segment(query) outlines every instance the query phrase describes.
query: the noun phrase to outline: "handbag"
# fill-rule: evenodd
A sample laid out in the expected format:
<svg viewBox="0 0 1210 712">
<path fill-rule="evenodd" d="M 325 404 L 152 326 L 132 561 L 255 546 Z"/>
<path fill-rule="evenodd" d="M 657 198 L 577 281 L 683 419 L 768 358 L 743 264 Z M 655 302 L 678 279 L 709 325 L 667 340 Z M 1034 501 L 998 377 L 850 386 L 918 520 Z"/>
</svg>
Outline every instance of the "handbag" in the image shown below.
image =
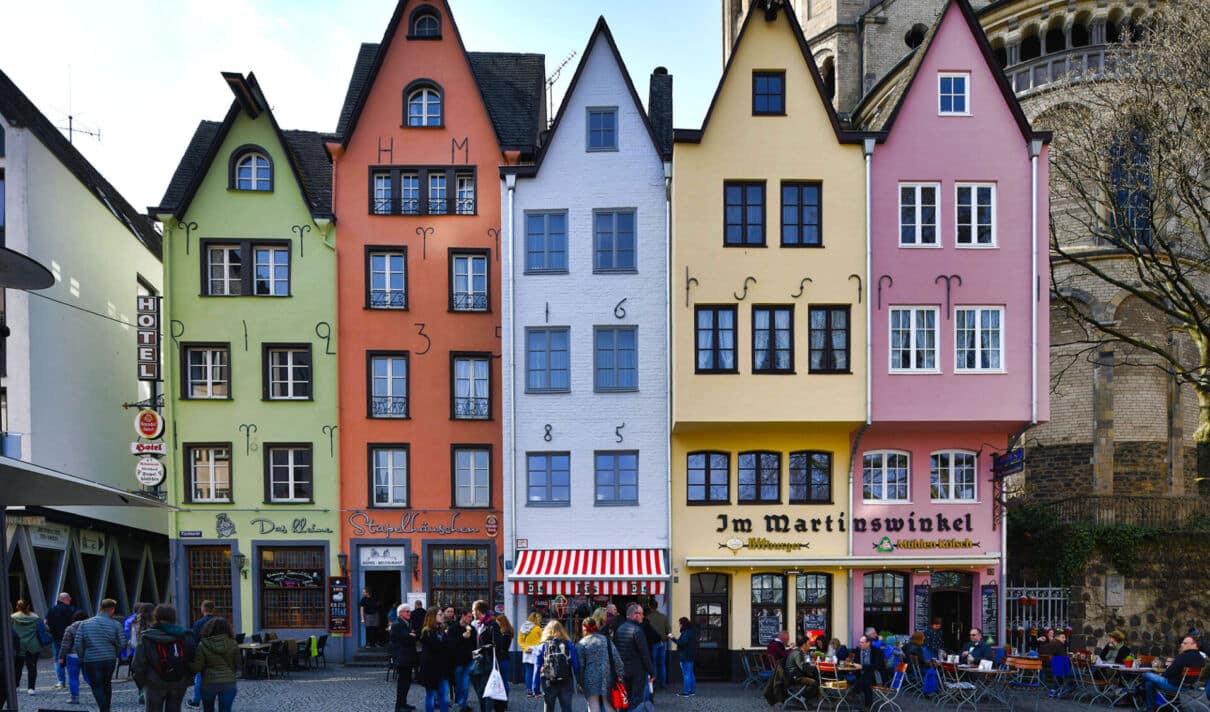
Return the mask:
<svg viewBox="0 0 1210 712">
<path fill-rule="evenodd" d="M 485 686 L 484 692 L 484 696 L 489 699 L 507 702 L 508 698 L 507 689 L 504 682 L 495 659 L 494 646 L 493 651 L 492 669 Z"/>
<path fill-rule="evenodd" d="M 629 707 L 629 702 L 628 691 L 623 681 L 617 674 L 612 652 L 614 648 L 611 640 L 606 636 L 607 646 L 606 652 L 609 663 L 611 677 L 613 682 L 609 689 L 610 704 L 616 710 L 627 710 Z"/>
<path fill-rule="evenodd" d="M 39 643 L 44 646 L 51 645 L 53 640 L 44 623 L 40 618 L 36 625 L 36 633 Z"/>
</svg>

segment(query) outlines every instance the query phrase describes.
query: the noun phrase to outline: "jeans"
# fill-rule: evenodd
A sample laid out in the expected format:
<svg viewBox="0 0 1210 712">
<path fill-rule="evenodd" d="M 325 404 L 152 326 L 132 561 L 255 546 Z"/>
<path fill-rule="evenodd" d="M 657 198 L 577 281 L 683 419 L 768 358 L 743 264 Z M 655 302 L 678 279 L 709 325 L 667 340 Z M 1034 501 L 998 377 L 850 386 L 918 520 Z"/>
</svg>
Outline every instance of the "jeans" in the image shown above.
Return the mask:
<svg viewBox="0 0 1210 712">
<path fill-rule="evenodd" d="M 426 712 L 434 712 L 435 706 L 438 706 L 442 712 L 449 712 L 448 681 L 442 679 L 437 688 L 426 688 L 425 703 L 425 708 Z"/>
<path fill-rule="evenodd" d="M 655 686 L 662 688 L 667 686 L 667 644 L 663 642 L 654 645 L 651 649 L 651 654 L 655 669 Z"/>
<path fill-rule="evenodd" d="M 572 712 L 572 703 L 574 691 L 574 683 L 571 679 L 560 682 L 551 682 L 544 680 L 542 684 L 543 702 L 543 712 L 554 712 L 557 700 L 561 712 Z"/>
<path fill-rule="evenodd" d="M 22 667 L 26 668 L 28 681 L 28 689 L 32 690 L 36 688 L 37 664 L 40 654 L 27 652 L 23 655 L 14 655 L 14 688 L 19 687 L 21 678 Z"/>
<path fill-rule="evenodd" d="M 680 661 L 680 667 L 682 672 L 683 682 L 683 688 L 682 693 L 686 695 L 695 694 L 696 686 L 696 680 L 694 668 L 694 662 L 690 662 Z"/>
<path fill-rule="evenodd" d="M 640 670 L 637 674 L 624 674 L 623 679 L 628 691 L 628 696 L 632 707 L 637 707 L 645 698 L 647 691 L 648 676 L 645 672 Z"/>
<path fill-rule="evenodd" d="M 200 672 L 195 675 L 192 695 L 188 698 L 195 704 L 200 703 L 201 695 L 202 676 Z"/>
<path fill-rule="evenodd" d="M 66 685 L 67 685 L 72 699 L 75 700 L 79 698 L 81 665 L 78 655 L 73 653 L 66 656 L 65 665 Z"/>
<path fill-rule="evenodd" d="M 92 691 L 93 696 L 97 703 L 99 712 L 110 712 L 112 697 L 112 681 L 116 660 L 116 655 L 114 659 L 97 662 L 83 662 L 83 671 Z"/>
<path fill-rule="evenodd" d="M 454 704 L 459 708 L 467 706 L 469 694 L 470 680 L 470 664 L 456 666 L 454 670 L 454 688 L 453 692 Z"/>
<path fill-rule="evenodd" d="M 60 686 L 66 685 L 66 673 L 65 666 L 60 665 L 61 639 L 52 641 L 53 660 L 57 681 Z"/>
<path fill-rule="evenodd" d="M 1160 691 L 1176 693 L 1177 687 L 1173 685 L 1164 677 L 1160 674 L 1151 672 L 1143 673 L 1146 709 L 1154 709 L 1157 707 L 1156 700 L 1156 691 Z"/>
<path fill-rule="evenodd" d="M 532 692 L 533 688 L 535 669 L 534 663 L 530 662 L 523 662 L 523 669 L 526 693 Z"/>
<path fill-rule="evenodd" d="M 216 712 L 216 700 L 217 702 L 217 712 L 231 712 L 237 691 L 236 683 L 215 685 L 204 685 L 201 691 L 202 703 L 204 712 Z"/>
<path fill-rule="evenodd" d="M 505 657 L 498 660 L 497 664 L 507 692 L 511 684 L 511 660 Z"/>
<path fill-rule="evenodd" d="M 180 712 L 188 687 L 162 688 L 146 687 L 144 691 L 145 697 L 145 712 Z"/>
</svg>

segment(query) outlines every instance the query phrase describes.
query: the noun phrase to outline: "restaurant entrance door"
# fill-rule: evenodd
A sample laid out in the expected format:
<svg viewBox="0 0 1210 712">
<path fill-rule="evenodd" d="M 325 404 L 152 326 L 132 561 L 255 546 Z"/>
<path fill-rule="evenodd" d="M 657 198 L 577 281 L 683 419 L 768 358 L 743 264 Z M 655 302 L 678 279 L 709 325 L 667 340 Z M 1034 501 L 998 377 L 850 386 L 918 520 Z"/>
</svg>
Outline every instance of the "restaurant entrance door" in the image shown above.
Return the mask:
<svg viewBox="0 0 1210 712">
<path fill-rule="evenodd" d="M 699 645 L 695 667 L 695 675 L 702 680 L 727 680 L 731 674 L 728 647 L 729 593 L 729 580 L 727 575 L 714 573 L 692 574 L 691 581 L 691 607 L 694 625 L 698 627 Z"/>
<path fill-rule="evenodd" d="M 969 573 L 948 571 L 933 572 L 930 590 L 930 609 L 933 617 L 941 617 L 944 650 L 957 652 L 968 639 L 969 630 L 972 625 L 972 578 Z"/>
</svg>

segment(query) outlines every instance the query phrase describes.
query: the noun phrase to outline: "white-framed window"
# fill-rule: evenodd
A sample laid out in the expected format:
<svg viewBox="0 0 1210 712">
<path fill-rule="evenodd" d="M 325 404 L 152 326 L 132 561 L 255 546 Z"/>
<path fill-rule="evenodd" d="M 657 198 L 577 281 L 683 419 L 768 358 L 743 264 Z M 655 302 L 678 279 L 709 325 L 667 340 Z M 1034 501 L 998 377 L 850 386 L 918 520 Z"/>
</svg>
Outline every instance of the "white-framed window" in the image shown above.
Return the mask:
<svg viewBox="0 0 1210 712">
<path fill-rule="evenodd" d="M 239 245 L 235 244 L 207 245 L 208 288 L 206 293 L 211 296 L 237 296 L 242 294 L 242 276 L 243 270 L 241 250 Z"/>
<path fill-rule="evenodd" d="M 1003 337 L 1004 307 L 974 307 L 964 306 L 955 308 L 954 314 L 955 334 L 955 371 L 1003 371 Z"/>
<path fill-rule="evenodd" d="M 230 397 L 230 361 L 229 346 L 198 346 L 185 348 L 186 361 L 185 386 L 186 399 L 226 399 Z"/>
<path fill-rule="evenodd" d="M 447 213 L 447 181 L 445 173 L 431 172 L 428 175 L 428 214 L 438 215 Z"/>
<path fill-rule="evenodd" d="M 479 508 L 490 507 L 490 450 L 485 447 L 456 447 L 453 451 L 454 471 L 453 475 L 454 483 L 454 507 Z"/>
<path fill-rule="evenodd" d="M 268 400 L 305 400 L 311 398 L 311 349 L 303 347 L 267 347 L 266 396 Z"/>
<path fill-rule="evenodd" d="M 976 454 L 968 451 L 952 450 L 931 453 L 930 476 L 930 496 L 933 501 L 975 501 L 977 492 L 977 477 Z"/>
<path fill-rule="evenodd" d="M 458 173 L 456 176 L 456 214 L 461 215 L 472 215 L 476 213 L 475 180 L 474 174 L 469 173 Z"/>
<path fill-rule="evenodd" d="M 439 38 L 441 35 L 441 27 L 440 20 L 434 12 L 428 11 L 417 13 L 412 20 L 411 34 L 413 37 L 434 38 Z"/>
<path fill-rule="evenodd" d="M 966 72 L 943 72 L 938 74 L 938 96 L 939 100 L 938 109 L 940 115 L 970 115 L 970 74 Z"/>
<path fill-rule="evenodd" d="M 911 371 L 934 372 L 938 370 L 937 353 L 939 308 L 930 306 L 891 307 L 889 323 L 890 333 L 889 347 L 890 353 L 889 371 L 894 372 L 906 372 Z"/>
<path fill-rule="evenodd" d="M 408 447 L 404 445 L 393 445 L 391 446 L 370 446 L 370 455 L 372 477 L 373 507 L 408 507 Z"/>
<path fill-rule="evenodd" d="M 312 498 L 312 454 L 310 445 L 297 446 L 267 446 L 268 477 L 267 502 L 309 502 Z"/>
<path fill-rule="evenodd" d="M 400 174 L 400 183 L 401 197 L 400 210 L 401 214 L 410 215 L 415 215 L 420 214 L 420 181 L 419 174 L 414 172 L 406 172 Z"/>
<path fill-rule="evenodd" d="M 470 419 L 485 420 L 491 418 L 489 373 L 490 367 L 490 355 L 469 355 L 454 357 L 454 388 L 452 414 L 455 419 Z"/>
<path fill-rule="evenodd" d="M 862 462 L 863 482 L 863 500 L 868 503 L 910 502 L 910 455 L 906 452 L 886 450 L 864 453 Z"/>
<path fill-rule="evenodd" d="M 995 221 L 996 217 L 995 183 L 958 183 L 956 187 L 955 216 L 955 245 L 960 246 L 995 247 L 996 243 Z"/>
<path fill-rule="evenodd" d="M 367 307 L 373 309 L 404 309 L 408 308 L 407 284 L 406 251 L 404 247 L 397 250 L 376 250 L 369 253 L 368 265 L 369 273 Z"/>
<path fill-rule="evenodd" d="M 373 174 L 374 197 L 373 210 L 374 214 L 379 214 L 386 215 L 391 213 L 391 194 L 392 190 L 391 179 L 391 174 L 387 172 L 377 173 Z"/>
<path fill-rule="evenodd" d="M 369 418 L 409 418 L 408 387 L 409 365 L 407 353 L 379 353 L 370 355 L 369 360 L 370 379 Z"/>
<path fill-rule="evenodd" d="M 187 446 L 190 478 L 189 490 L 191 503 L 231 503 L 231 451 L 229 446 L 207 445 Z"/>
<path fill-rule="evenodd" d="M 253 294 L 260 296 L 287 296 L 289 292 L 289 248 L 282 246 L 254 246 L 255 269 Z"/>
<path fill-rule="evenodd" d="M 903 247 L 940 247 L 940 237 L 938 223 L 940 183 L 899 183 L 899 208 L 900 222 L 899 245 Z"/>
<path fill-rule="evenodd" d="M 237 190 L 250 191 L 272 191 L 272 174 L 270 161 L 262 154 L 257 152 L 250 152 L 239 159 L 236 165 L 235 186 Z"/>
<path fill-rule="evenodd" d="M 451 259 L 451 290 L 450 301 L 452 311 L 467 312 L 465 311 L 478 312 L 487 311 L 489 307 L 487 276 L 487 256 L 483 254 L 452 254 Z"/>
<path fill-rule="evenodd" d="M 408 96 L 407 102 L 408 108 L 407 125 L 415 127 L 420 126 L 442 126 L 442 101 L 440 93 L 436 89 L 429 87 L 422 87 L 411 92 Z"/>
</svg>

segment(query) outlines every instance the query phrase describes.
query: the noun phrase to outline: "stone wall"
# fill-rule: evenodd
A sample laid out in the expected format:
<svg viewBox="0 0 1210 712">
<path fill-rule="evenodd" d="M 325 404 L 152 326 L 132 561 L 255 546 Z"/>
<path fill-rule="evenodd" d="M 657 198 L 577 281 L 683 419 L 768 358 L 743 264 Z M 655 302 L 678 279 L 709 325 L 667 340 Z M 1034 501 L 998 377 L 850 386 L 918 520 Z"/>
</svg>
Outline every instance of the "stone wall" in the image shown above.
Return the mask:
<svg viewBox="0 0 1210 712">
<path fill-rule="evenodd" d="M 1092 466 L 1093 448 L 1090 442 L 1083 443 L 1031 444 L 1026 446 L 1026 469 L 1023 490 L 1013 492 L 1037 501 L 1056 499 L 1092 492 Z M 1146 441 L 1119 441 L 1114 443 L 1113 454 L 1114 470 L 1113 474 L 1114 492 L 1129 496 L 1168 496 L 1170 492 L 1168 480 L 1167 447 L 1166 442 Z M 1184 492 L 1195 493 L 1196 455 L 1194 448 L 1185 447 L 1183 459 Z"/>
</svg>

